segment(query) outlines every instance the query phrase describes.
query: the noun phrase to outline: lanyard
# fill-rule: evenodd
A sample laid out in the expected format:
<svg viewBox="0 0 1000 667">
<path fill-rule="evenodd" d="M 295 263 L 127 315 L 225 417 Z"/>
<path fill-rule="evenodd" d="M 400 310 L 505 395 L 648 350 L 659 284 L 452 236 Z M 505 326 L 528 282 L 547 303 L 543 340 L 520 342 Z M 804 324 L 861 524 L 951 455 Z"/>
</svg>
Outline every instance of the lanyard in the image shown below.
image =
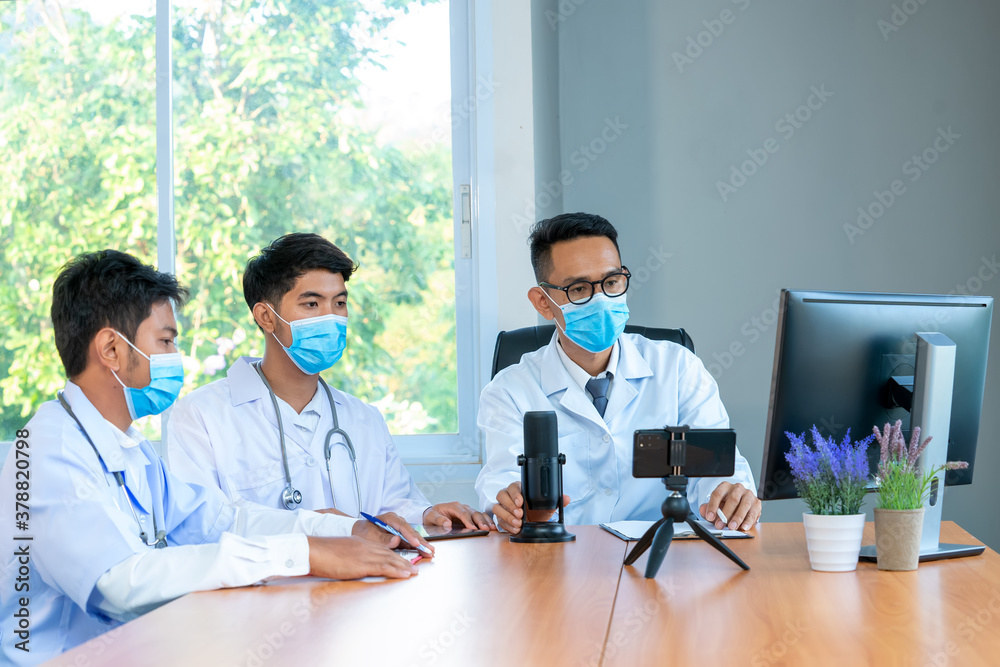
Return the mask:
<svg viewBox="0 0 1000 667">
<path fill-rule="evenodd" d="M 124 494 L 132 514 L 140 530 L 140 538 L 146 546 L 154 546 L 158 549 L 167 547 L 165 532 L 158 529 L 155 508 L 155 502 L 152 513 L 154 534 L 156 539 L 155 543 L 149 543 L 147 534 L 143 528 L 133 505 L 121 471 L 114 471 L 113 474 Z M 100 462 L 104 464 L 103 460 L 95 444 L 79 419 L 72 410 L 62 392 L 58 392 L 57 396 L 61 405 L 77 424 L 88 442 L 92 447 Z"/>
</svg>

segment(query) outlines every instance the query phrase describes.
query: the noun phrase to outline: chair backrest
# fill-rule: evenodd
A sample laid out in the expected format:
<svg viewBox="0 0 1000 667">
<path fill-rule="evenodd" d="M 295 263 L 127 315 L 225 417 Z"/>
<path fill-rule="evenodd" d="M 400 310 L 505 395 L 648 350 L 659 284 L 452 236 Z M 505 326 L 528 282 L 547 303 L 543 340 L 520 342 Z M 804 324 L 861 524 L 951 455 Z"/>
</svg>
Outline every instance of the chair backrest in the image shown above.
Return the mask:
<svg viewBox="0 0 1000 667">
<path fill-rule="evenodd" d="M 550 324 L 523 328 L 510 331 L 501 331 L 497 337 L 493 359 L 492 378 L 501 370 L 520 361 L 524 354 L 538 349 L 549 342 L 556 327 Z M 666 340 L 683 345 L 694 353 L 693 340 L 683 328 L 677 329 L 657 328 L 633 325 L 626 325 L 625 332 L 641 335 L 652 340 Z"/>
</svg>

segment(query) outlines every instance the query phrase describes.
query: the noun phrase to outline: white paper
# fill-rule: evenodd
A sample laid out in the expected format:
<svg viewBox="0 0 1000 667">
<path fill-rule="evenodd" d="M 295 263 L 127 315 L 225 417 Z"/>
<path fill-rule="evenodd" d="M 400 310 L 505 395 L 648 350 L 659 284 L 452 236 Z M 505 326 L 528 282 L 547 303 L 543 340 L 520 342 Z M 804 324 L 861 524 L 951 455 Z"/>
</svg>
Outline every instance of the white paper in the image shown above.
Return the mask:
<svg viewBox="0 0 1000 667">
<path fill-rule="evenodd" d="M 642 536 L 655 522 L 651 521 L 626 520 L 599 524 L 605 527 L 623 535 L 630 540 L 639 540 Z M 725 539 L 746 537 L 746 534 L 739 531 L 717 529 L 702 522 L 705 527 L 715 536 Z M 674 537 L 683 537 L 693 535 L 693 529 L 685 523 L 674 523 Z"/>
</svg>

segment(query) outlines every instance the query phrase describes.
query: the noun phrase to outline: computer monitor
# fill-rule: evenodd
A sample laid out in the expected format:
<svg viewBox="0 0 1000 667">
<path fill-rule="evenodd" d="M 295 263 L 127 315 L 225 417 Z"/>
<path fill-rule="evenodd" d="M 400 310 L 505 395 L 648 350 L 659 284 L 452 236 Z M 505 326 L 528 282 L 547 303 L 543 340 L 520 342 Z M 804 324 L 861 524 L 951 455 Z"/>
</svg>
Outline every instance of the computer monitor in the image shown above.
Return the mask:
<svg viewBox="0 0 1000 667">
<path fill-rule="evenodd" d="M 968 469 L 947 472 L 946 485 L 972 483 L 985 382 L 993 297 L 982 296 L 894 294 L 783 290 L 781 294 L 762 474 L 757 495 L 763 500 L 798 497 L 785 455 L 791 446 L 784 432 L 801 433 L 816 425 L 823 434 L 841 440 L 849 427 L 853 439 L 861 439 L 872 432 L 872 427 L 901 419 L 907 437 L 911 427 L 908 382 L 913 389 L 912 399 L 922 401 L 913 407 L 925 435 L 931 434 L 931 403 L 938 406 L 940 417 L 934 424 L 948 424 L 943 433 L 938 433 L 924 459 L 930 459 L 934 445 L 940 461 L 968 461 Z M 950 357 L 954 375 L 950 388 L 922 386 L 938 375 L 927 370 L 937 350 L 944 350 L 939 356 Z M 941 505 L 935 484 L 933 502 L 925 516 L 925 538 L 937 542 Z M 868 449 L 873 473 L 877 470 L 879 452 L 877 445 Z M 917 332 L 935 332 L 946 337 L 916 336 Z M 918 345 L 924 357 L 918 362 Z"/>
</svg>

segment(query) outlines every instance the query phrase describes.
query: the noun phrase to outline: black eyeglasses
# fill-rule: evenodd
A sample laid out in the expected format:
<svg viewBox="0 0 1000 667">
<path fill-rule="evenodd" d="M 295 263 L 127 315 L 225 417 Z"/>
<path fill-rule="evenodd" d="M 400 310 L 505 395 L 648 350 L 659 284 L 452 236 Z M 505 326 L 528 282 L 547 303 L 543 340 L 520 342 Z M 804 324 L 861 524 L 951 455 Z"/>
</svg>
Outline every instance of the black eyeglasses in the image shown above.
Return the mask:
<svg viewBox="0 0 1000 667">
<path fill-rule="evenodd" d="M 596 291 L 596 286 L 600 285 L 603 293 L 609 297 L 620 297 L 628 290 L 630 274 L 627 268 L 623 266 L 621 272 L 615 273 L 597 281 L 577 281 L 565 287 L 556 286 L 543 281 L 539 283 L 540 287 L 563 291 L 571 303 L 579 305 L 589 302 L 593 297 Z"/>
</svg>

